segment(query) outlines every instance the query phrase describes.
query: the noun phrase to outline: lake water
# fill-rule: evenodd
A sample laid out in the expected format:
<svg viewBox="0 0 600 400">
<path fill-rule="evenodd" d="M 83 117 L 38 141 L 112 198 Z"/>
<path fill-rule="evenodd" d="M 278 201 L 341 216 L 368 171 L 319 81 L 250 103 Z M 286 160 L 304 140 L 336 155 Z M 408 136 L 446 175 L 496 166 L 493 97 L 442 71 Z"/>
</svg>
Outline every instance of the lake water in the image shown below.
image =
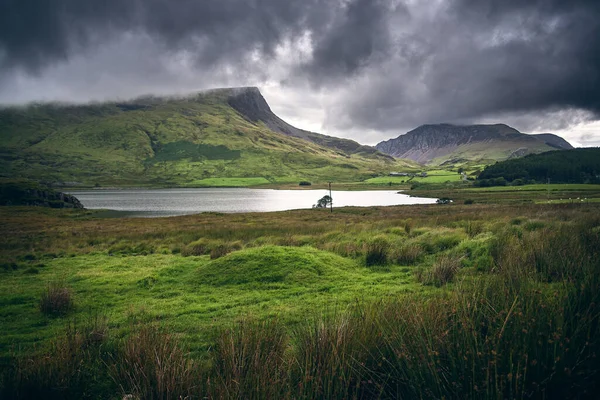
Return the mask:
<svg viewBox="0 0 600 400">
<path fill-rule="evenodd" d="M 153 217 L 182 215 L 209 212 L 237 213 L 244 212 L 268 212 L 311 208 L 319 199 L 328 194 L 328 190 L 287 190 L 232 188 L 189 188 L 184 189 L 137 189 L 73 191 L 69 193 L 78 198 L 86 209 L 107 209 L 121 211 L 133 216 Z M 436 199 L 411 197 L 405 194 L 399 194 L 395 191 L 332 191 L 333 207 L 356 206 L 381 206 L 435 203 Z"/>
</svg>

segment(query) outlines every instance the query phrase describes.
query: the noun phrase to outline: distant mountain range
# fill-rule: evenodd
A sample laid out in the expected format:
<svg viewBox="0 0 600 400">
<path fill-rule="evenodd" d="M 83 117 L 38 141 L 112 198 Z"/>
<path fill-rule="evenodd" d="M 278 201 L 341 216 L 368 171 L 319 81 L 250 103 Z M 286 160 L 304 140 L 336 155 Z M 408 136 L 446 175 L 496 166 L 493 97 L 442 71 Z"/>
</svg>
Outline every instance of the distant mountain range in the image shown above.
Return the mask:
<svg viewBox="0 0 600 400">
<path fill-rule="evenodd" d="M 269 183 L 289 183 L 303 181 L 356 181 L 397 170 L 414 170 L 420 167 L 416 163 L 399 160 L 351 140 L 336 138 L 298 129 L 288 124 L 273 113 L 257 87 L 213 90 L 184 97 L 144 97 L 129 101 L 81 105 L 44 104 L 0 109 L 0 178 L 26 178 L 60 185 L 141 186 L 147 185 L 182 186 L 246 186 Z"/>
<path fill-rule="evenodd" d="M 516 157 L 553 150 L 573 148 L 567 141 L 560 137 L 549 133 L 534 135 L 524 134 L 515 129 L 504 124 L 486 125 L 466 125 L 437 124 L 433 125 L 424 125 L 396 138 L 381 142 L 374 147 L 380 151 L 397 158 L 408 159 L 421 163 L 439 165 L 472 162 L 484 164 Z"/>
</svg>

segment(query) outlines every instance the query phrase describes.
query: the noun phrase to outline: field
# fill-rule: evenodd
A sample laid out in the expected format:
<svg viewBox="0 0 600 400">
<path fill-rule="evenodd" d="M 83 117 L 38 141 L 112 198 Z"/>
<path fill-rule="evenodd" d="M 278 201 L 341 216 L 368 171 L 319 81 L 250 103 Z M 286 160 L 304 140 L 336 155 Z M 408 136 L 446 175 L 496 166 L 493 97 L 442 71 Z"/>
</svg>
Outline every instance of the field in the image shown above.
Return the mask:
<svg viewBox="0 0 600 400">
<path fill-rule="evenodd" d="M 454 171 L 440 170 L 427 170 L 427 176 L 423 177 L 419 176 L 409 177 L 411 176 L 388 176 L 371 178 L 364 181 L 363 184 L 409 184 L 418 182 L 427 183 L 435 183 L 458 182 L 462 180 L 461 175 Z"/>
<path fill-rule="evenodd" d="M 322 210 L 226 215 L 214 213 L 159 219 L 106 219 L 94 211 L 12 207 L 0 207 L 0 251 L 3 256 L 0 285 L 0 354 L 2 377 L 1 398 L 121 398 L 126 395 L 142 398 L 524 398 L 592 398 L 598 387 L 599 315 L 600 205 L 595 202 L 580 204 L 534 204 L 535 191 L 509 192 L 493 205 L 497 192 L 431 186 L 430 190 L 458 199 L 451 205 L 356 208 L 337 209 L 333 214 Z M 474 204 L 461 204 L 465 195 L 479 196 Z"/>
</svg>

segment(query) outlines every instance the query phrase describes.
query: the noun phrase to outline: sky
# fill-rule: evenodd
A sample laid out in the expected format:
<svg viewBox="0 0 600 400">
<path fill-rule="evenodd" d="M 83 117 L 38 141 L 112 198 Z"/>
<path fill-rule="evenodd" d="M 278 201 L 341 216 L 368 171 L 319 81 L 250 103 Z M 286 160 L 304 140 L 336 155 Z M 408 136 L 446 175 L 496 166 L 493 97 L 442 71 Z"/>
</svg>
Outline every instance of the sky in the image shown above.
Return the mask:
<svg viewBox="0 0 600 400">
<path fill-rule="evenodd" d="M 132 98 L 147 94 L 179 94 L 221 87 L 258 86 L 277 115 L 301 128 L 371 144 L 397 136 L 426 123 L 505 123 L 527 133 L 557 132 L 576 146 L 600 146 L 600 0 L 589 0 L 0 0 L 0 105 L 46 101 L 85 102 Z"/>
</svg>

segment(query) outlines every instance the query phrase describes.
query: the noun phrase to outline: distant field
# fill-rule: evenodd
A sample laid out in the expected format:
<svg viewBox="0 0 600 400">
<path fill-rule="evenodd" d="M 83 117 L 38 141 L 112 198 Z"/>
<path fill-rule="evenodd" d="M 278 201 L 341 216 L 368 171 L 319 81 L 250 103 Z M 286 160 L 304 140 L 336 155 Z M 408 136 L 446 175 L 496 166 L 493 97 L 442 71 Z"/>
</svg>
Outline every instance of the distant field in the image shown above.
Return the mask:
<svg viewBox="0 0 600 400">
<path fill-rule="evenodd" d="M 498 186 L 492 187 L 470 188 L 463 190 L 481 192 L 491 192 L 536 191 L 548 191 L 546 190 L 555 191 L 600 191 L 600 185 L 596 184 L 532 184 L 534 185 L 512 186 Z"/>
<path fill-rule="evenodd" d="M 270 183 L 266 178 L 260 177 L 252 177 L 250 178 L 210 178 L 199 180 L 192 181 L 189 185 L 194 187 L 198 186 L 215 187 L 241 187 L 261 185 Z"/>
<path fill-rule="evenodd" d="M 417 176 L 413 177 L 405 176 L 385 176 L 377 177 L 365 180 L 364 183 L 371 184 L 390 184 L 388 183 L 397 184 L 406 183 L 408 184 L 417 182 L 430 183 L 434 183 L 457 182 L 461 180 L 461 176 L 457 172 L 444 170 L 433 170 L 431 171 L 427 171 L 427 176 L 423 177 Z"/>
<path fill-rule="evenodd" d="M 538 201 L 535 203 L 542 204 L 573 204 L 598 203 L 600 202 L 600 198 L 578 198 L 574 199 L 557 199 L 542 201 Z"/>
</svg>

